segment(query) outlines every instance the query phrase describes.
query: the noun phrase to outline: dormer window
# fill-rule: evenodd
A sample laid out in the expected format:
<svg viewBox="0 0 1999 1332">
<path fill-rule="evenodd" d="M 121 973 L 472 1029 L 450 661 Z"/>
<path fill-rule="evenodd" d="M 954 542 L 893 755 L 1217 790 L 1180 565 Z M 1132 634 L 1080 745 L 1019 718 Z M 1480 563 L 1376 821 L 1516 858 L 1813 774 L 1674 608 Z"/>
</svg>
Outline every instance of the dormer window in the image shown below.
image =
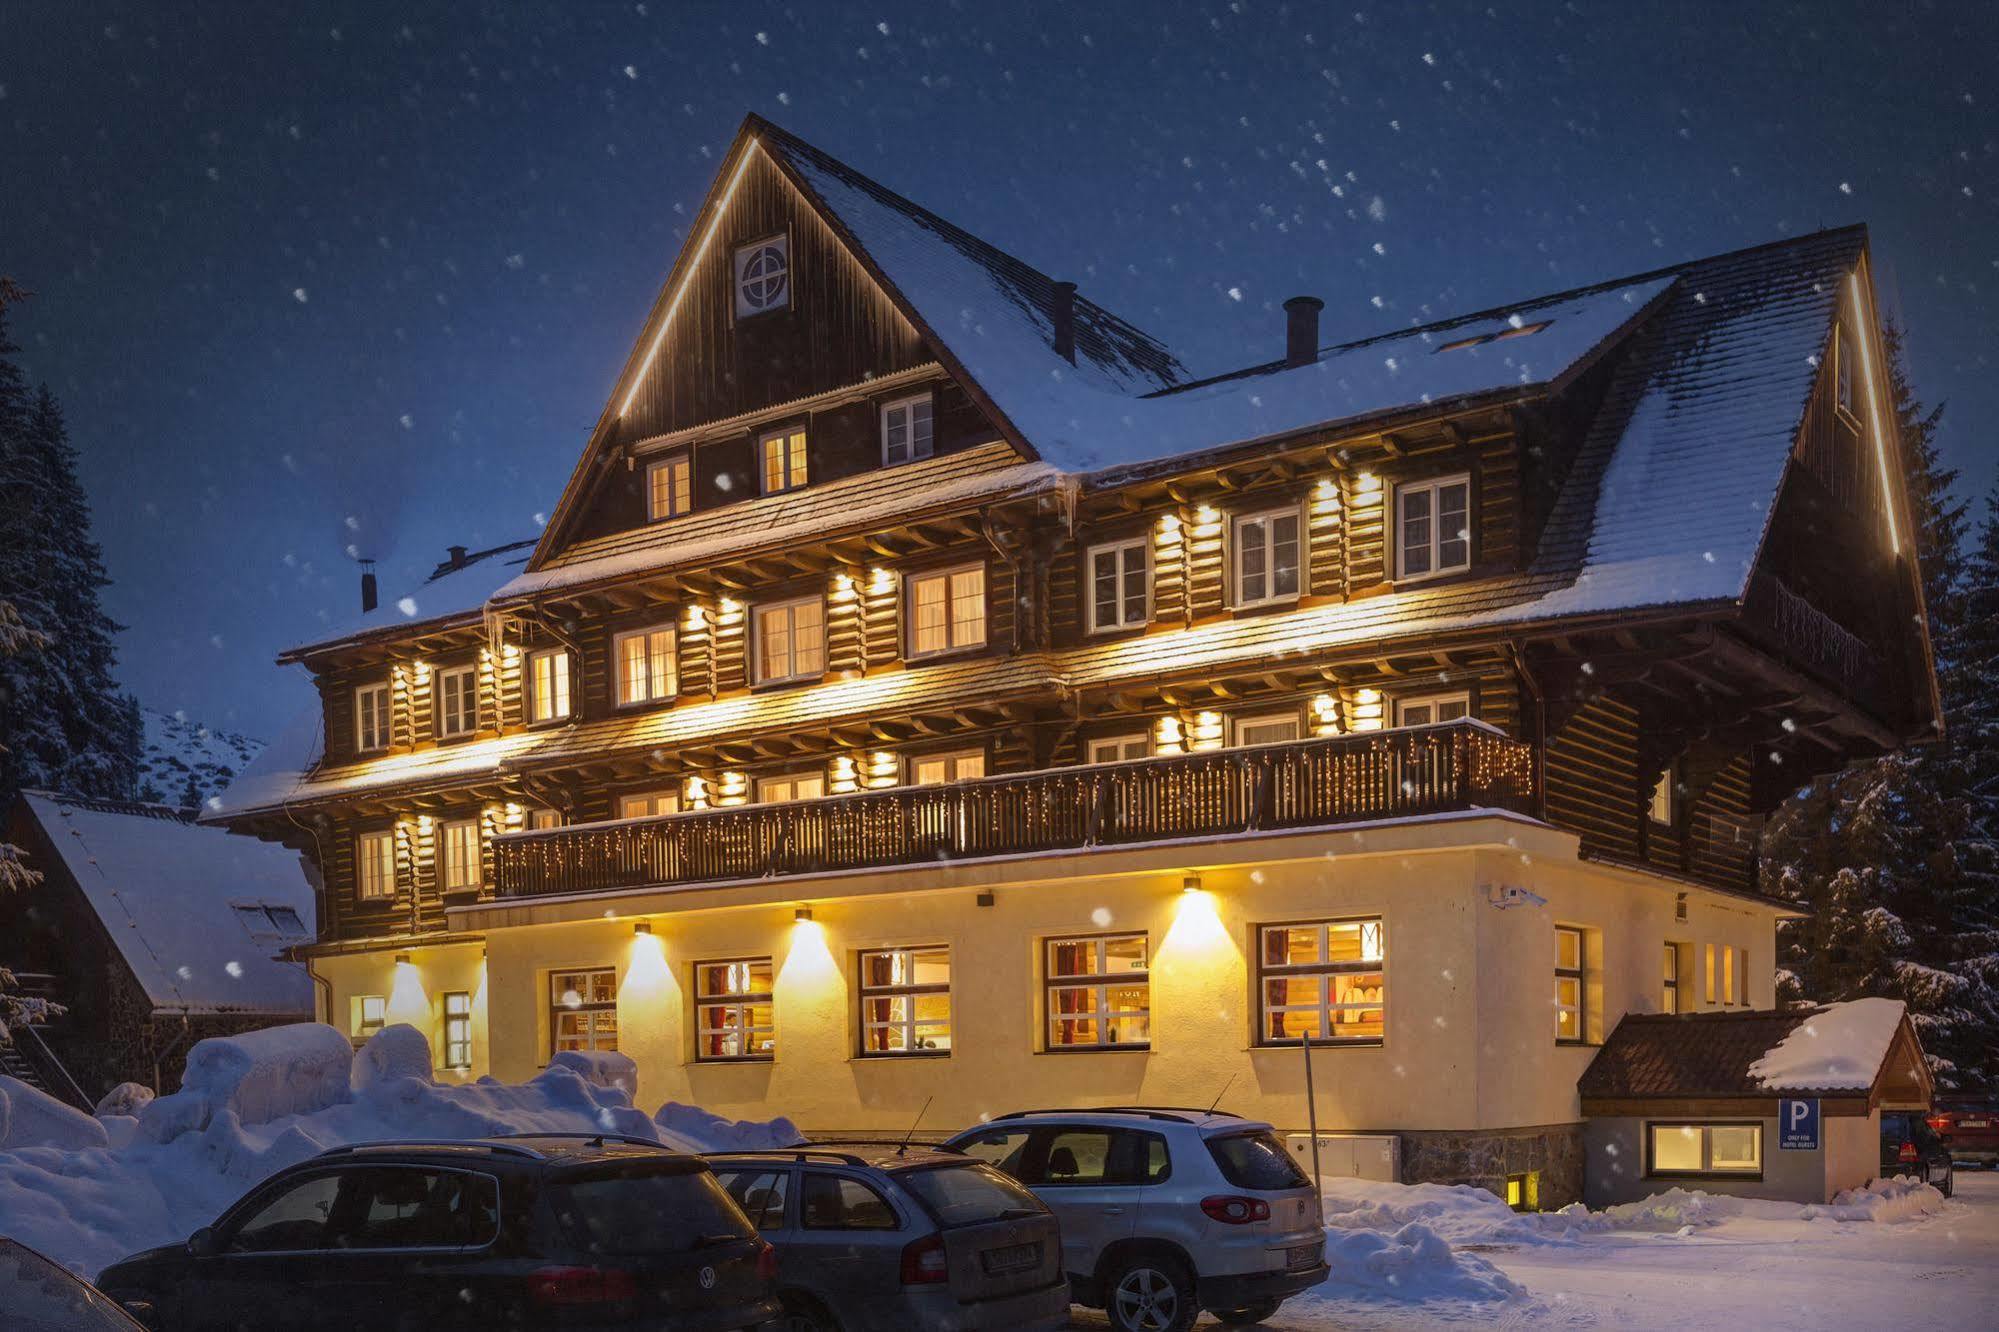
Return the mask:
<svg viewBox="0 0 1999 1332">
<path fill-rule="evenodd" d="M 365 753 L 386 748 L 389 744 L 390 728 L 390 690 L 386 682 L 360 686 L 355 691 L 355 746 L 357 751 Z"/>
<path fill-rule="evenodd" d="M 773 494 L 803 487 L 807 482 L 807 435 L 804 426 L 770 433 L 761 437 L 759 443 L 760 474 L 763 494 Z"/>
<path fill-rule="evenodd" d="M 1406 581 L 1467 570 L 1470 565 L 1469 477 L 1461 475 L 1397 486 L 1395 496 L 1396 579 Z"/>
<path fill-rule="evenodd" d="M 692 510 L 692 472 L 690 455 L 680 453 L 649 463 L 647 470 L 648 519 L 653 521 L 685 515 Z"/>
<path fill-rule="evenodd" d="M 889 466 L 930 457 L 933 451 L 933 406 L 930 394 L 926 393 L 885 404 L 882 409 L 883 463 Z"/>
<path fill-rule="evenodd" d="M 779 234 L 737 247 L 734 256 L 735 315 L 740 319 L 788 308 L 791 288 L 788 242 L 788 234 Z"/>
</svg>

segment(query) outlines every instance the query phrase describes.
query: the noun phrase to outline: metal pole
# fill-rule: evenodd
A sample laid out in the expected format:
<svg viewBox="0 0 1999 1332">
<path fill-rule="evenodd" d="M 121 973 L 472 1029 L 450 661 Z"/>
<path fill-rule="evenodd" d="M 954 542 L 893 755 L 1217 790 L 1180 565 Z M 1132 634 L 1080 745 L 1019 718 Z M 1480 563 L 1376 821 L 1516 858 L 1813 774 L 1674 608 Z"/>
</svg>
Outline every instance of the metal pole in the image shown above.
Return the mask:
<svg viewBox="0 0 1999 1332">
<path fill-rule="evenodd" d="M 1310 1137 L 1315 1208 L 1319 1224 L 1323 1230 L 1323 1197 L 1316 1113 L 1316 1099 L 1314 1087 L 1312 1049 L 1312 1036 L 1305 1032 L 1302 1036 L 1302 1045 L 1307 1095 L 1308 1129 Z"/>
</svg>

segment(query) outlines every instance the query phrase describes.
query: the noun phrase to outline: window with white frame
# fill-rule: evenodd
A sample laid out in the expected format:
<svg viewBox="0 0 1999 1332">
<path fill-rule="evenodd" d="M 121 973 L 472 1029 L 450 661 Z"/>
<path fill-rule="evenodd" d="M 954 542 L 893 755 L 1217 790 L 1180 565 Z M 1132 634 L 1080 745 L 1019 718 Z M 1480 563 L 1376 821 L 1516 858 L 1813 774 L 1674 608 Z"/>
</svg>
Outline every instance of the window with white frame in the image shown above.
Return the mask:
<svg viewBox="0 0 1999 1332">
<path fill-rule="evenodd" d="M 682 516 L 692 511 L 692 457 L 686 453 L 677 453 L 649 463 L 646 470 L 647 484 L 648 516 L 651 521 Z"/>
<path fill-rule="evenodd" d="M 755 786 L 757 804 L 781 803 L 820 798 L 825 795 L 825 778 L 822 773 L 809 772 L 772 775 L 759 778 Z"/>
<path fill-rule="evenodd" d="M 1586 1035 L 1585 991 L 1586 935 L 1581 928 L 1557 926 L 1555 930 L 1556 955 L 1555 990 L 1556 1040 L 1561 1043 L 1581 1043 Z"/>
<path fill-rule="evenodd" d="M 1258 970 L 1261 1022 L 1259 1041 L 1264 1044 L 1296 1043 L 1309 1036 L 1314 1042 L 1379 1043 L 1385 1032 L 1385 936 L 1381 917 L 1270 925 L 1261 927 Z"/>
<path fill-rule="evenodd" d="M 386 1026 L 386 995 L 356 995 L 352 1000 L 350 1010 L 350 1033 L 353 1037 L 365 1039 L 381 1031 Z"/>
<path fill-rule="evenodd" d="M 1396 726 L 1408 727 L 1429 725 L 1463 719 L 1470 715 L 1470 697 L 1468 692 L 1451 693 L 1397 698 L 1394 703 L 1394 721 Z"/>
<path fill-rule="evenodd" d="M 1143 932 L 1049 939 L 1044 946 L 1048 1049 L 1067 1050 L 1149 1046 L 1150 1032 L 1149 985 L 1149 941 Z"/>
<path fill-rule="evenodd" d="M 967 750 L 947 753 L 910 756 L 907 762 L 909 784 L 920 786 L 938 785 L 984 777 L 986 773 L 985 756 L 983 750 Z"/>
<path fill-rule="evenodd" d="M 738 246 L 733 255 L 734 312 L 737 318 L 746 318 L 789 308 L 792 278 L 789 260 L 788 232 L 779 234 Z"/>
<path fill-rule="evenodd" d="M 1395 540 L 1397 580 L 1410 580 L 1469 569 L 1470 557 L 1469 477 L 1460 476 L 1400 484 L 1395 491 Z"/>
<path fill-rule="evenodd" d="M 542 649 L 529 655 L 527 666 L 528 696 L 528 719 L 530 723 L 544 723 L 568 718 L 571 714 L 572 703 L 570 658 L 566 649 Z"/>
<path fill-rule="evenodd" d="M 1715 1175 L 1761 1177 L 1762 1124 L 1758 1123 L 1682 1123 L 1646 1122 L 1648 1176 Z"/>
<path fill-rule="evenodd" d="M 480 886 L 482 872 L 479 822 L 475 817 L 442 823 L 439 829 L 439 884 L 443 891 L 474 889 Z"/>
<path fill-rule="evenodd" d="M 618 818 L 623 819 L 648 818 L 678 813 L 681 808 L 679 793 L 673 789 L 621 794 L 618 800 Z"/>
<path fill-rule="evenodd" d="M 975 565 L 908 575 L 907 581 L 908 631 L 908 656 L 914 658 L 982 646 L 986 640 L 985 566 Z"/>
<path fill-rule="evenodd" d="M 528 812 L 527 825 L 530 831 L 547 831 L 563 826 L 563 816 L 561 811 L 550 807 L 536 807 Z"/>
<path fill-rule="evenodd" d="M 704 961 L 696 964 L 696 1057 L 698 1061 L 767 1060 L 774 1056 L 773 962 L 769 956 Z"/>
<path fill-rule="evenodd" d="M 449 1069 L 461 1071 L 469 1069 L 472 1063 L 471 1010 L 471 994 L 464 991 L 447 991 L 443 994 L 444 1066 Z"/>
<path fill-rule="evenodd" d="M 1681 993 L 1681 974 L 1684 963 L 1683 946 L 1676 942 L 1669 941 L 1663 944 L 1661 1013 L 1673 1015 L 1683 1012 Z"/>
<path fill-rule="evenodd" d="M 1302 549 L 1300 513 L 1295 507 L 1238 517 L 1234 520 L 1232 549 L 1234 604 L 1247 607 L 1297 599 L 1301 589 Z"/>
<path fill-rule="evenodd" d="M 929 947 L 871 950 L 860 953 L 861 1054 L 866 1058 L 947 1053 L 952 1047 L 951 1012 L 951 962 L 948 947 Z"/>
<path fill-rule="evenodd" d="M 614 637 L 613 650 L 616 667 L 617 704 L 625 706 L 657 702 L 672 698 L 677 692 L 676 632 L 671 623 L 619 634 Z"/>
<path fill-rule="evenodd" d="M 760 474 L 763 494 L 775 494 L 802 487 L 807 483 L 807 435 L 804 427 L 800 426 L 763 435 L 759 442 Z"/>
<path fill-rule="evenodd" d="M 816 678 L 825 671 L 825 629 L 823 600 L 815 597 L 756 607 L 753 618 L 757 683 L 769 683 Z"/>
<path fill-rule="evenodd" d="M 553 1051 L 616 1051 L 618 1042 L 617 979 L 615 968 L 601 967 L 551 972 L 550 978 L 550 1032 Z"/>
<path fill-rule="evenodd" d="M 476 666 L 468 665 L 439 670 L 436 676 L 437 702 L 436 729 L 439 739 L 457 738 L 473 734 L 478 729 L 478 683 Z"/>
<path fill-rule="evenodd" d="M 1150 618 L 1150 579 L 1149 542 L 1141 538 L 1093 546 L 1087 553 L 1088 589 L 1088 628 L 1093 634 L 1141 626 Z"/>
<path fill-rule="evenodd" d="M 390 899 L 395 895 L 397 884 L 397 854 L 395 833 L 391 830 L 361 832 L 356 838 L 357 894 L 361 901 L 378 901 Z"/>
<path fill-rule="evenodd" d="M 1301 738 L 1302 728 L 1300 717 L 1296 711 L 1278 712 L 1232 717 L 1230 721 L 1234 746 L 1239 747 L 1292 742 Z"/>
<path fill-rule="evenodd" d="M 1087 752 L 1088 762 L 1094 764 L 1123 762 L 1151 757 L 1151 738 L 1148 733 L 1140 732 L 1126 735 L 1095 738 L 1088 742 Z"/>
<path fill-rule="evenodd" d="M 933 407 L 931 394 L 926 392 L 884 404 L 881 410 L 882 447 L 884 465 L 892 465 L 930 457 L 933 451 Z"/>
<path fill-rule="evenodd" d="M 387 682 L 359 686 L 354 692 L 355 720 L 355 747 L 358 752 L 369 752 L 387 747 L 390 741 L 391 725 L 391 693 Z"/>
</svg>

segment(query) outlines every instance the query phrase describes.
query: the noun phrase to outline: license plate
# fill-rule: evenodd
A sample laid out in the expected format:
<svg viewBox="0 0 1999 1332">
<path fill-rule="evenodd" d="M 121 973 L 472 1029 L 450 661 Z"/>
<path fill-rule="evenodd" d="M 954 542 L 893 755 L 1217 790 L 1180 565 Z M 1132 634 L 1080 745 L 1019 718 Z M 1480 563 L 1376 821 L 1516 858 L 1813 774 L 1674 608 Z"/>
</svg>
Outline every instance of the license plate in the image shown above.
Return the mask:
<svg viewBox="0 0 1999 1332">
<path fill-rule="evenodd" d="M 1287 1270 L 1298 1270 L 1316 1267 L 1322 1261 L 1322 1245 L 1308 1245 L 1286 1249 L 1286 1262 Z"/>
<path fill-rule="evenodd" d="M 1987 1129 L 1991 1127 L 1991 1121 L 1984 1119 L 1966 1119 L 1959 1122 L 1957 1127 L 1964 1129 Z"/>
<path fill-rule="evenodd" d="M 1000 1275 L 1019 1271 L 1037 1266 L 1040 1258 L 1040 1246 L 1036 1243 L 1023 1243 L 983 1251 L 981 1257 L 984 1270 L 988 1275 Z"/>
</svg>

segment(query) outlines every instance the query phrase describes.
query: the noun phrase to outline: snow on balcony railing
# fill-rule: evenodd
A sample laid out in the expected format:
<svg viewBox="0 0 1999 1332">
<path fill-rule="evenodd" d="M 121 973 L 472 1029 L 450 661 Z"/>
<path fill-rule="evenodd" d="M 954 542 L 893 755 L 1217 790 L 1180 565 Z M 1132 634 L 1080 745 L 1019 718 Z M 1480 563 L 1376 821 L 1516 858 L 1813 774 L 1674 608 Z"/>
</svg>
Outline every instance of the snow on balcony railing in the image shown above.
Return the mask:
<svg viewBox="0 0 1999 1332">
<path fill-rule="evenodd" d="M 1474 720 L 1305 741 L 1001 776 L 936 786 L 901 787 L 805 801 L 736 807 L 505 835 L 494 840 L 495 885 L 500 898 L 518 898 L 964 860 L 1320 826 L 1484 808 L 1529 811 L 1535 770 L 1530 747 Z"/>
</svg>

